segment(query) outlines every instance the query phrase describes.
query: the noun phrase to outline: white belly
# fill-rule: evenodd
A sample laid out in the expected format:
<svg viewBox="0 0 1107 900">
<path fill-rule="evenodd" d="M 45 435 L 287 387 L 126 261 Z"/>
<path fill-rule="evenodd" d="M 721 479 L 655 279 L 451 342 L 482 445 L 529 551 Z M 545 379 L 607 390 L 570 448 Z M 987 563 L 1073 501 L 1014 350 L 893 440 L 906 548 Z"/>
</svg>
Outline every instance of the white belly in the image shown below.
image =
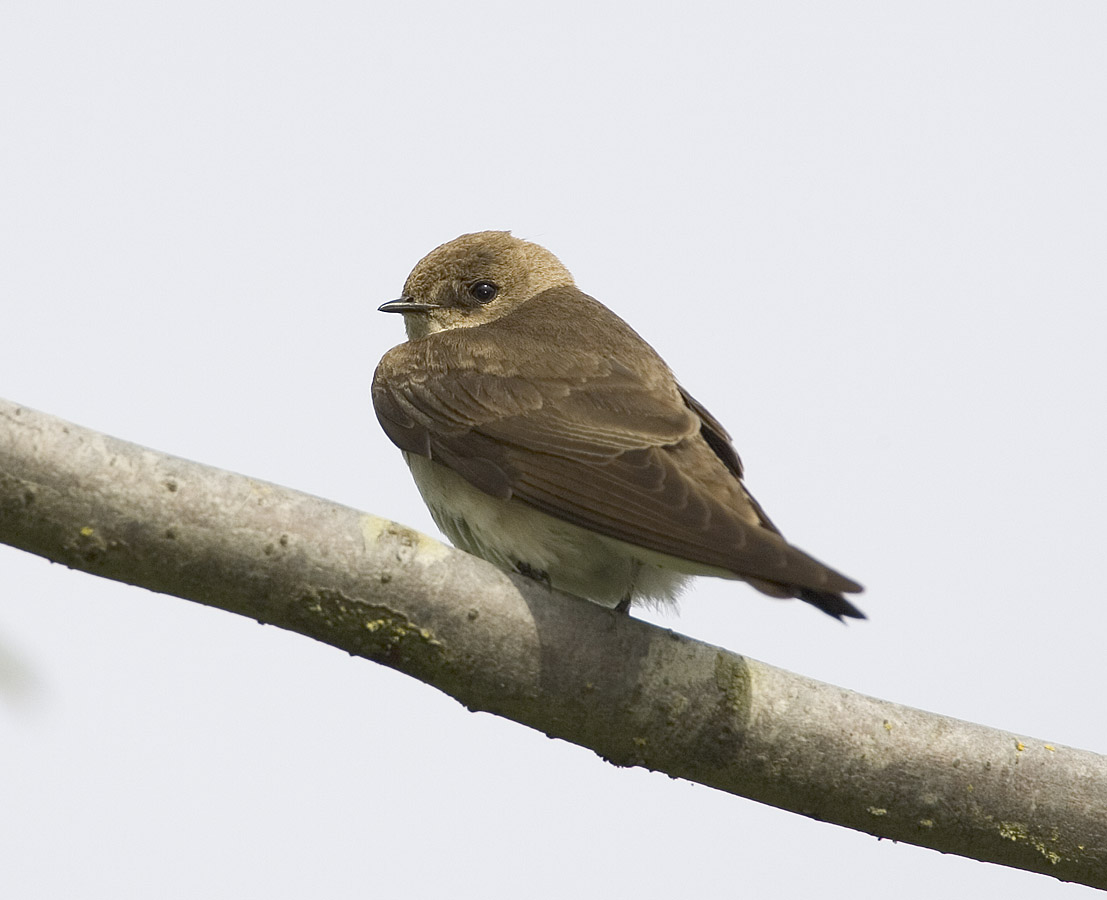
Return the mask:
<svg viewBox="0 0 1107 900">
<path fill-rule="evenodd" d="M 663 555 L 594 533 L 531 508 L 517 500 L 501 500 L 481 492 L 451 470 L 428 459 L 405 453 L 405 459 L 436 524 L 455 546 L 480 557 L 509 572 L 520 572 L 520 564 L 547 575 L 553 588 L 611 607 L 628 597 L 660 605 L 674 603 L 690 575 L 699 574 L 736 578 L 732 573 Z"/>
</svg>

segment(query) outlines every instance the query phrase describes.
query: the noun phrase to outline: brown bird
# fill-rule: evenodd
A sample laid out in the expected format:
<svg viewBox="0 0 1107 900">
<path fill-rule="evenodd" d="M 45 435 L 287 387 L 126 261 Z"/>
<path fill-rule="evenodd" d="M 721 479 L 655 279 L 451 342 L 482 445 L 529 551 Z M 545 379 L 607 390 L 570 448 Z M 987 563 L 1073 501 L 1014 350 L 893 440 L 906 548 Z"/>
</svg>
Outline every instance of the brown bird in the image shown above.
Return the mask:
<svg viewBox="0 0 1107 900">
<path fill-rule="evenodd" d="M 384 354 L 373 379 L 374 408 L 385 433 L 401 450 L 435 522 L 456 546 L 508 570 L 528 575 L 571 594 L 626 611 L 633 601 L 673 601 L 690 575 L 707 575 L 743 580 L 770 597 L 799 597 L 837 619 L 865 616 L 841 594 L 861 591 L 860 585 L 787 543 L 742 483 L 743 467 L 724 427 L 679 384 L 661 357 L 618 316 L 576 287 L 571 275 L 551 252 L 498 230 L 462 236 L 433 250 L 411 271 L 401 297 L 379 308 L 403 314 L 409 340 Z"/>
</svg>

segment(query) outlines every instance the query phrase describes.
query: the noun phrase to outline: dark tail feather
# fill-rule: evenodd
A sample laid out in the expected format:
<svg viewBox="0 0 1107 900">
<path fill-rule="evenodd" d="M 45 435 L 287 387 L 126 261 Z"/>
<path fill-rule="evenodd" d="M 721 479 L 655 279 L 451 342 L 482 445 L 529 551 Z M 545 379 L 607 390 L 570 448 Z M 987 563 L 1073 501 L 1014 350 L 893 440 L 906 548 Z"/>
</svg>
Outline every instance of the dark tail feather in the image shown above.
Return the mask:
<svg viewBox="0 0 1107 900">
<path fill-rule="evenodd" d="M 866 619 L 866 615 L 841 595 L 841 594 L 805 588 L 798 588 L 795 595 L 800 599 L 811 604 L 827 614 L 843 622 L 845 617 L 859 619 Z"/>
</svg>

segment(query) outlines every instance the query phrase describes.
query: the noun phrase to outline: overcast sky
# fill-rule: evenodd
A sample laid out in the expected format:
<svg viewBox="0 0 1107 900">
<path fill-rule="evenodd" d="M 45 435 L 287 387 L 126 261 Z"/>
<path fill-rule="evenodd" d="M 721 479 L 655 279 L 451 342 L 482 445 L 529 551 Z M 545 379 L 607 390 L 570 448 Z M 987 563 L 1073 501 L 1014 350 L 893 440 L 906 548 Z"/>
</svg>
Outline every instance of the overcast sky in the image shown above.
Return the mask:
<svg viewBox="0 0 1107 900">
<path fill-rule="evenodd" d="M 1099 2 L 640 3 L 66 2 L 5 0 L 0 14 L 0 395 L 137 443 L 305 490 L 436 533 L 402 462 L 372 417 L 368 386 L 378 358 L 403 337 L 401 321 L 376 313 L 427 250 L 463 232 L 504 227 L 557 252 L 582 287 L 628 319 L 734 436 L 753 492 L 794 542 L 864 583 L 868 621 L 842 626 L 804 604 L 772 601 L 741 585 L 702 579 L 664 625 L 810 677 L 1027 736 L 1107 753 L 1104 683 L 1107 410 L 1107 6 Z M 0 546 L 0 891 L 9 898 L 711 897 L 1083 898 L 1092 890 L 858 834 L 641 770 L 616 770 L 588 751 L 461 706 L 423 684 L 274 627 L 78 573 Z"/>
</svg>

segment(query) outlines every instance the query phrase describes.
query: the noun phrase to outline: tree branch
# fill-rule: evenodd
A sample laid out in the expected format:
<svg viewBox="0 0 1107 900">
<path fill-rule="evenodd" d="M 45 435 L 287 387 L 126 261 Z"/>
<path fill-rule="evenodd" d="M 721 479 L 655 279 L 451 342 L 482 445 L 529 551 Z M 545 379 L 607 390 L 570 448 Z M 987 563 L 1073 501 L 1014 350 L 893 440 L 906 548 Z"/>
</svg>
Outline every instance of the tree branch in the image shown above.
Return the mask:
<svg viewBox="0 0 1107 900">
<path fill-rule="evenodd" d="M 883 837 L 1107 889 L 1107 758 L 882 701 L 811 680 L 550 591 L 394 523 L 302 493 L 151 451 L 0 400 L 0 541 L 77 569 L 221 608 L 300 633 L 409 674 L 453 696 L 470 709 L 489 711 L 592 749 L 616 765 L 638 765 Z"/>
</svg>

